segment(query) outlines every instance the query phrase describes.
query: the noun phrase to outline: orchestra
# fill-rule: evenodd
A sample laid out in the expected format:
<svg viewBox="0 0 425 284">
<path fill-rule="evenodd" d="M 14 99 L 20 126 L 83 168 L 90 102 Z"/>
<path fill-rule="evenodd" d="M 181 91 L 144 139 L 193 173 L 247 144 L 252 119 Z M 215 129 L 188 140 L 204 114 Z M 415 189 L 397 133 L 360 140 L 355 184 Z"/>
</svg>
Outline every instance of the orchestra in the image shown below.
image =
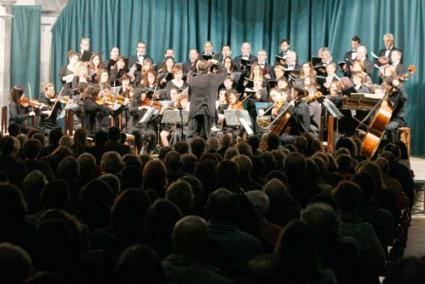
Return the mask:
<svg viewBox="0 0 425 284">
<path fill-rule="evenodd" d="M 371 117 L 366 113 L 359 115 L 360 110 L 347 112 L 343 100 L 359 94 L 380 96 L 383 92 L 394 113 L 387 125 L 386 140 L 396 141 L 396 128 L 405 125 L 404 119 L 407 96 L 404 86 L 405 75 L 411 71 L 402 63 L 403 52 L 394 46 L 393 34 L 384 34 L 384 47 L 376 56 L 365 47 L 358 36 L 352 37 L 350 50 L 346 52 L 341 62 L 336 61 L 328 47 L 321 47 L 316 56 L 305 62 L 299 62 L 296 51 L 292 49 L 288 39 L 282 39 L 279 46 L 279 52 L 270 66 L 267 51 L 261 49 L 254 56 L 249 42 L 241 44 L 241 54 L 233 58 L 230 45 L 225 45 L 215 54 L 212 41 L 205 41 L 202 52 L 191 48 L 184 63 L 176 62 L 173 49 L 167 49 L 162 62 L 156 62 L 150 57 L 147 43 L 141 41 L 136 44 L 136 53 L 128 58 L 121 55 L 118 47 L 111 48 L 108 61 L 103 62 L 101 53 L 90 51 L 90 38 L 81 38 L 79 52 L 68 51 L 68 63 L 61 68 L 59 75 L 63 89 L 57 94 L 52 83 L 43 84 L 39 100 L 29 99 L 22 87 L 16 86 L 10 91 L 9 122 L 17 123 L 24 129 L 34 127 L 49 130 L 62 125 L 63 112 L 71 112 L 75 130 L 84 126 L 92 136 L 99 130 L 114 126 L 120 127 L 123 132 L 141 137 L 156 136 L 155 140 L 163 146 L 169 146 L 181 137 L 191 138 L 197 136 L 207 138 L 220 132 L 236 135 L 248 135 L 247 126 L 241 122 L 240 126 L 228 125 L 225 113 L 228 109 L 248 113 L 253 135 L 268 135 L 274 123 L 278 123 L 283 111 L 292 113 L 285 131 L 279 134 L 281 143 L 289 143 L 298 135 L 308 132 L 318 136 L 326 126 L 322 118 L 327 113 L 323 101 L 332 101 L 346 116 L 352 116 L 349 123 L 356 125 L 340 129 L 343 135 L 354 135 L 357 128 L 365 124 L 360 118 Z M 173 110 L 188 113 L 188 121 L 161 122 L 166 110 Z M 38 117 L 32 126 L 27 120 L 34 117 Z M 383 104 L 382 99 L 377 99 L 375 104 Z"/>
</svg>

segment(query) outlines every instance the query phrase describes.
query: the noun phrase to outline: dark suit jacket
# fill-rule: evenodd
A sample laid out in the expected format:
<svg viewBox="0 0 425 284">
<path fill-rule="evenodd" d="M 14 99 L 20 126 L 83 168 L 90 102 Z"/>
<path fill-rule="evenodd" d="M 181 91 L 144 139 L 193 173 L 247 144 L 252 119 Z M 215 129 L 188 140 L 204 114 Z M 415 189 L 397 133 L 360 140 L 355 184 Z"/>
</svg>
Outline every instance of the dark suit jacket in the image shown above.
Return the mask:
<svg viewBox="0 0 425 284">
<path fill-rule="evenodd" d="M 381 49 L 378 53 L 378 56 L 381 57 L 385 57 L 385 53 L 387 49 L 385 48 Z M 402 50 L 395 47 L 392 47 L 388 56 L 389 59 L 391 59 L 391 55 L 392 51 L 397 50 L 397 49 L 400 50 Z M 403 62 L 403 58 L 401 58 L 401 63 Z M 377 62 L 378 64 L 380 63 L 378 62 Z M 390 63 L 391 65 L 391 60 Z"/>
<path fill-rule="evenodd" d="M 138 55 L 132 55 L 131 57 L 130 55 L 129 62 L 129 68 L 131 68 L 134 64 L 138 63 L 141 64 L 144 62 L 139 62 L 139 60 L 137 56 Z M 145 55 L 143 59 L 143 60 L 148 59 L 152 60 L 153 62 L 152 58 L 147 55 Z"/>
<path fill-rule="evenodd" d="M 80 61 L 86 62 L 90 61 L 91 55 L 92 57 L 92 52 L 90 51 L 84 51 L 82 55 L 80 52 L 81 56 L 80 60 L 82 60 Z"/>
<path fill-rule="evenodd" d="M 190 102 L 189 119 L 191 119 L 197 115 L 204 114 L 204 110 L 206 110 L 208 116 L 213 117 L 215 114 L 215 107 L 217 96 L 217 91 L 219 87 L 223 82 L 226 75 L 224 68 L 220 63 L 218 67 L 217 73 L 203 74 L 198 74 L 197 76 L 193 77 L 189 84 L 190 92 Z"/>
<path fill-rule="evenodd" d="M 242 70 L 241 65 L 241 61 L 242 55 L 238 55 L 240 56 L 235 57 L 233 61 L 234 61 L 234 65 L 237 72 L 238 71 L 240 72 Z M 251 54 L 250 54 L 248 58 L 251 62 L 253 62 L 257 61 L 257 57 Z"/>
</svg>

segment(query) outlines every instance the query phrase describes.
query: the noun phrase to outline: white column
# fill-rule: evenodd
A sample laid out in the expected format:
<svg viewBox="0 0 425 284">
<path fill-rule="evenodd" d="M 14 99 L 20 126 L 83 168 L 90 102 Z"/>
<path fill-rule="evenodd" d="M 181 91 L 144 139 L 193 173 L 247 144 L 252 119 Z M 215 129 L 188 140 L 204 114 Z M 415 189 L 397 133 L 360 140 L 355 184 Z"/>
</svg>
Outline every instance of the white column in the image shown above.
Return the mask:
<svg viewBox="0 0 425 284">
<path fill-rule="evenodd" d="M 13 4 L 12 0 L 7 2 L 0 2 L 4 6 L 0 6 L 0 70 L 0 105 L 3 106 L 8 104 L 10 84 L 10 67 L 11 45 L 11 34 L 12 22 L 13 18 L 9 16 L 12 14 L 12 9 L 11 7 Z"/>
<path fill-rule="evenodd" d="M 51 66 L 52 60 L 52 35 L 51 31 L 54 24 L 58 18 L 58 15 L 47 14 L 43 15 L 42 13 L 41 22 L 41 37 L 40 72 L 40 83 L 42 84 L 46 82 L 52 82 Z"/>
</svg>

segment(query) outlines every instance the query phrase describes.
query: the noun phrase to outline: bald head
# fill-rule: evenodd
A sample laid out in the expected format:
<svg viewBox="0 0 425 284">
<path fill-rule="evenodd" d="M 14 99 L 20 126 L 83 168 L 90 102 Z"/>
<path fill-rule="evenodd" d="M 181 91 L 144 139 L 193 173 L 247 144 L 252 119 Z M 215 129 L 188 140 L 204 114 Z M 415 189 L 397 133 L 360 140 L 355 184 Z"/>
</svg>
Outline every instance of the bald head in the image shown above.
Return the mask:
<svg viewBox="0 0 425 284">
<path fill-rule="evenodd" d="M 183 218 L 177 222 L 174 228 L 173 233 L 173 244 L 174 252 L 178 254 L 182 254 L 191 257 L 195 257 L 202 249 L 208 237 L 207 226 L 207 222 L 202 218 L 194 215 L 190 215 Z"/>
</svg>

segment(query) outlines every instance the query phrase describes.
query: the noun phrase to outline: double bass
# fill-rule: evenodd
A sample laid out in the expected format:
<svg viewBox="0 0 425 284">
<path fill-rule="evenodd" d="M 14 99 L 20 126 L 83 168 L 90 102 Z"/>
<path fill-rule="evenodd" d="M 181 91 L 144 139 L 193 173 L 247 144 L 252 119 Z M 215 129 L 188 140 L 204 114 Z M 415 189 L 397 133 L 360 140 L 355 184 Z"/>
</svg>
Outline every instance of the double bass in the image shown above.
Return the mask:
<svg viewBox="0 0 425 284">
<path fill-rule="evenodd" d="M 386 126 L 388 125 L 391 119 L 393 111 L 393 107 L 390 102 L 389 98 L 394 91 L 393 86 L 390 85 L 384 89 L 384 95 L 382 99 L 377 103 L 376 111 L 372 119 L 366 130 L 364 139 L 363 139 L 360 150 L 360 154 L 363 155 L 368 159 L 372 158 L 375 154 L 385 133 Z M 408 72 L 400 76 L 397 80 L 400 82 L 404 82 L 416 72 L 416 67 L 411 64 L 408 68 Z"/>
</svg>

